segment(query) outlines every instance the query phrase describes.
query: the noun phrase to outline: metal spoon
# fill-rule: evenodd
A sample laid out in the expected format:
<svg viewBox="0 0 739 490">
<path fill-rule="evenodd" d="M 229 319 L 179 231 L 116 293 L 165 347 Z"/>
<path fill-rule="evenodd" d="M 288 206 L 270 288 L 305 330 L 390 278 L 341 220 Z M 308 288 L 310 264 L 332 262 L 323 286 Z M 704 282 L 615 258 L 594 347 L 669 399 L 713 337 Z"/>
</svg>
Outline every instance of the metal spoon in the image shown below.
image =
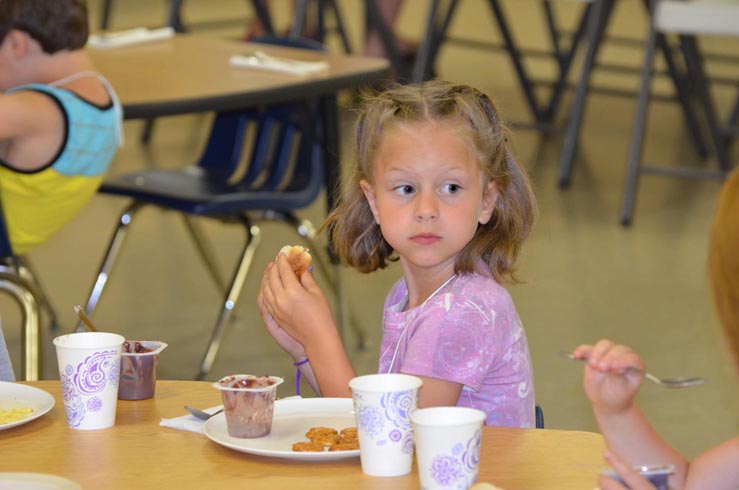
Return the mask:
<svg viewBox="0 0 739 490">
<path fill-rule="evenodd" d="M 223 408 L 220 409 L 212 413 L 208 413 L 188 405 L 183 406 L 189 413 L 197 418 L 205 421 L 214 416 L 222 412 Z"/>
<path fill-rule="evenodd" d="M 671 378 L 660 378 L 648 372 L 634 368 L 628 368 L 631 370 L 643 374 L 645 378 L 654 383 L 667 388 L 686 388 L 701 385 L 708 381 L 708 378 L 698 377 L 693 377 L 687 378 L 683 377 Z M 564 358 L 576 361 L 585 361 L 588 359 L 582 358 L 575 358 L 570 352 L 560 351 L 560 356 Z"/>
</svg>

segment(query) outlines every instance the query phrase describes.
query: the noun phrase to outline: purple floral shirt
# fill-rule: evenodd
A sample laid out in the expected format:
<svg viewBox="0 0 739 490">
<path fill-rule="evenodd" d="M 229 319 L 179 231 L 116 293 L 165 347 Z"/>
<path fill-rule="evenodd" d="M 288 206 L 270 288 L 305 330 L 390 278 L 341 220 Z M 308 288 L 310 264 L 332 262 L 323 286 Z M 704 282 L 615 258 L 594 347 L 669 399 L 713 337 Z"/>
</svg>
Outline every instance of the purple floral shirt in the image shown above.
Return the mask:
<svg viewBox="0 0 739 490">
<path fill-rule="evenodd" d="M 534 427 L 535 421 L 534 415 L 535 399 L 532 368 L 525 333 L 509 293 L 489 275 L 477 273 L 455 276 L 420 306 L 403 311 L 408 295 L 405 280 L 400 279 L 386 297 L 379 365 L 379 373 L 398 372 L 453 381 L 464 385 L 456 406 L 477 408 L 487 413 L 486 425 L 516 427 Z"/>
</svg>

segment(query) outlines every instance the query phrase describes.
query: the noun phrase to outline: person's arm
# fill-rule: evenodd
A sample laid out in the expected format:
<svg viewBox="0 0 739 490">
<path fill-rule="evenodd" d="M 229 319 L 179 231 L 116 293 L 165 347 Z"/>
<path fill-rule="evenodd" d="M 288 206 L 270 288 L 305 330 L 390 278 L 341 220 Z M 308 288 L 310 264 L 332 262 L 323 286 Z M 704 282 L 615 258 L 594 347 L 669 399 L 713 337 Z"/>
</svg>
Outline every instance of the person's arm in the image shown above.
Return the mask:
<svg viewBox="0 0 739 490">
<path fill-rule="evenodd" d="M 58 146 L 62 140 L 64 123 L 63 116 L 55 102 L 47 95 L 31 91 L 22 91 L 17 93 L 7 94 L 0 93 L 0 141 L 11 141 L 21 142 L 25 145 L 32 148 L 48 148 Z M 12 162 L 16 167 L 22 170 L 34 170 L 45 162 Z"/>
<path fill-rule="evenodd" d="M 736 490 L 739 486 L 739 435 L 711 449 L 700 455 L 690 463 L 684 490 L 701 490 L 705 489 L 720 490 Z"/>
<path fill-rule="evenodd" d="M 584 376 L 584 389 L 591 402 L 594 414 L 603 435 L 610 450 L 629 464 L 673 464 L 676 472 L 670 480 L 671 488 L 682 489 L 685 481 L 688 464 L 685 457 L 667 443 L 655 430 L 635 403 L 634 400 L 643 378 L 644 363 L 639 356 L 626 346 L 618 345 L 608 340 L 601 340 L 594 346 L 580 346 L 572 353 L 576 358 L 587 359 Z"/>
<path fill-rule="evenodd" d="M 289 336 L 303 347 L 319 390 L 322 396 L 331 397 L 351 397 L 351 392 L 347 383 L 355 376 L 355 372 L 349 360 L 340 337 L 328 303 L 322 291 L 315 281 L 311 272 L 304 272 L 299 282 L 285 256 L 281 253 L 275 262 L 269 265 L 266 272 L 266 279 L 261 292 L 265 309 Z"/>
<path fill-rule="evenodd" d="M 12 139 L 17 137 L 40 132 L 48 127 L 48 120 L 55 116 L 59 119 L 59 110 L 48 96 L 31 91 L 23 91 L 9 94 L 0 93 L 0 139 Z"/>
<path fill-rule="evenodd" d="M 423 376 L 418 376 L 423 382 L 422 388 L 419 393 L 419 400 L 418 404 L 419 408 L 423 408 L 441 406 L 456 406 L 463 386 L 462 384 L 441 379 Z"/>
<path fill-rule="evenodd" d="M 267 331 L 277 343 L 292 359 L 294 364 L 300 372 L 302 377 L 307 381 L 315 393 L 320 396 L 320 390 L 309 362 L 303 362 L 307 360 L 307 356 L 302 345 L 290 336 L 274 319 L 265 306 L 261 290 L 256 301 L 265 326 Z M 263 279 L 263 287 L 267 277 L 266 270 Z"/>
</svg>

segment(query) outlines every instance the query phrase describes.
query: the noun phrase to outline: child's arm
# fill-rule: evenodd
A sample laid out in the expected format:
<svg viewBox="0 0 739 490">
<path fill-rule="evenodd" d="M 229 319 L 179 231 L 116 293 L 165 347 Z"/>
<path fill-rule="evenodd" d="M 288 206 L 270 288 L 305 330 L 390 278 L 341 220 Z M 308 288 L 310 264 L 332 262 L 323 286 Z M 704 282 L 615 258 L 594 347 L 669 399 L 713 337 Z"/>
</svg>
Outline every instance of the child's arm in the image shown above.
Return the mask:
<svg viewBox="0 0 739 490">
<path fill-rule="evenodd" d="M 309 362 L 304 362 L 307 358 L 304 347 L 289 335 L 274 319 L 266 309 L 261 291 L 257 299 L 257 304 L 265 326 L 267 331 L 283 350 L 290 355 L 302 376 L 309 384 L 315 393 L 320 396 L 320 390 L 311 366 Z M 267 276 L 266 271 L 263 278 L 263 286 Z"/>
<path fill-rule="evenodd" d="M 739 435 L 711 449 L 700 455 L 690 463 L 684 490 L 700 490 L 704 489 L 721 490 L 736 490 L 739 486 Z"/>
<path fill-rule="evenodd" d="M 636 370 L 644 370 L 644 364 L 640 357 L 626 346 L 616 345 L 608 340 L 601 340 L 594 346 L 580 346 L 573 353 L 576 358 L 588 359 L 585 369 L 584 380 L 585 391 L 591 402 L 595 416 L 609 449 L 630 464 L 675 464 L 675 474 L 670 480 L 671 486 L 678 489 L 683 487 L 687 470 L 687 461 L 679 452 L 666 443 L 651 425 L 633 401 L 644 376 Z"/>
<path fill-rule="evenodd" d="M 423 380 L 422 388 L 419 393 L 419 408 L 433 407 L 438 406 L 456 406 L 462 390 L 463 384 L 436 378 L 421 376 L 416 376 Z"/>
<path fill-rule="evenodd" d="M 43 150 L 56 147 L 61 143 L 63 127 L 63 118 L 58 106 L 49 96 L 31 91 L 23 91 L 18 93 L 6 94 L 0 94 L 0 140 L 7 140 L 22 141 L 25 145 Z M 12 162 L 16 167 L 22 170 L 33 170 L 46 162 L 42 160 L 38 162 Z"/>
<path fill-rule="evenodd" d="M 261 293 L 265 309 L 288 335 L 303 347 L 311 367 L 321 394 L 327 397 L 351 397 L 348 381 L 356 375 L 346 353 L 326 298 L 310 272 L 304 272 L 299 282 L 283 253 L 276 260 L 268 266 Z"/>
<path fill-rule="evenodd" d="M 38 132 L 49 126 L 44 120 L 54 116 L 59 119 L 59 111 L 52 99 L 45 95 L 30 91 L 22 91 L 17 93 L 8 94 L 0 93 L 0 139 L 10 139 Z"/>
</svg>

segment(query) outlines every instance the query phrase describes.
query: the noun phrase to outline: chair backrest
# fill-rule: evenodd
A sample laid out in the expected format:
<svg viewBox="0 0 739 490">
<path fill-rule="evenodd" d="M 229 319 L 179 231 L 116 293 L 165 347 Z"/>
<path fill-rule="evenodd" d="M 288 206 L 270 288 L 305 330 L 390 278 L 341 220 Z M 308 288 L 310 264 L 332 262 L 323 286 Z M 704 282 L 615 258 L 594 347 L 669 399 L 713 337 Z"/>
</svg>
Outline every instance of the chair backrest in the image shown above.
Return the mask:
<svg viewBox="0 0 739 490">
<path fill-rule="evenodd" d="M 308 103 L 283 105 L 245 111 L 221 112 L 217 113 L 209 136 L 207 145 L 197 165 L 205 170 L 216 183 L 240 191 L 263 191 L 296 190 L 306 187 L 315 177 L 316 169 L 313 164 L 316 156 L 315 139 L 307 131 L 320 131 L 316 122 L 307 120 L 312 111 Z M 253 40 L 260 43 L 315 50 L 325 50 L 323 45 L 310 39 L 266 37 Z"/>
</svg>

